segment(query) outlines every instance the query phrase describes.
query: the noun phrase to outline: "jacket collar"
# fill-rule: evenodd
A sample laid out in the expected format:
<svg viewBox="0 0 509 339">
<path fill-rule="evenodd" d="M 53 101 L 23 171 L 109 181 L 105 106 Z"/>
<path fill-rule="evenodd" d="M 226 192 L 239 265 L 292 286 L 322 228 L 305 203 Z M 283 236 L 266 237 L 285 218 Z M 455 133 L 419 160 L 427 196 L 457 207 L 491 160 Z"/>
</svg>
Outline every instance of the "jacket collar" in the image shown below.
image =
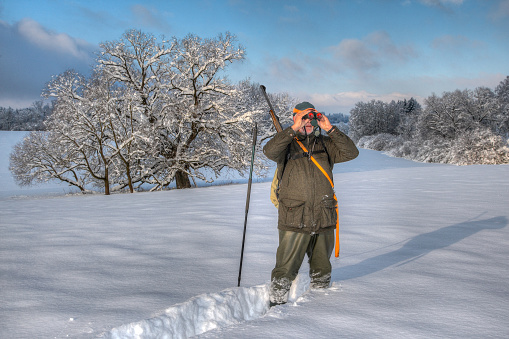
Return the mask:
<svg viewBox="0 0 509 339">
<path fill-rule="evenodd" d="M 314 132 L 311 133 L 307 135 L 303 134 L 299 131 L 296 134 L 297 139 L 301 141 L 305 140 L 308 136 L 309 137 L 309 141 L 313 141 L 316 137 Z"/>
</svg>

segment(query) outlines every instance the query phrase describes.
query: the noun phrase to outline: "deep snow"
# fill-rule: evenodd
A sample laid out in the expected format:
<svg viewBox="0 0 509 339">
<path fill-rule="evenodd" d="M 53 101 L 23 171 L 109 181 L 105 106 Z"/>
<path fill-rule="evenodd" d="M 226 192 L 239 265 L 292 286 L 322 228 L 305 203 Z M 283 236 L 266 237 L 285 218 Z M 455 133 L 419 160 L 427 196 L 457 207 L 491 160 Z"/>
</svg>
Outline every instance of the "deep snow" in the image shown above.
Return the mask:
<svg viewBox="0 0 509 339">
<path fill-rule="evenodd" d="M 241 287 L 236 288 L 242 236 L 247 184 L 218 186 L 160 192 L 112 195 L 64 196 L 65 185 L 53 184 L 22 190 L 15 186 L 7 169 L 9 148 L 23 136 L 18 132 L 0 132 L 0 338 L 90 338 L 99 337 L 180 338 L 195 334 L 200 338 L 503 338 L 509 337 L 509 227 L 509 166 L 455 166 L 417 163 L 388 157 L 378 152 L 362 150 L 358 159 L 336 166 L 334 178 L 341 211 L 341 259 L 333 259 L 332 288 L 321 291 L 309 291 L 306 262 L 293 288 L 290 304 L 267 310 L 268 282 L 277 247 L 276 212 L 269 199 L 269 182 L 253 183 Z"/>
</svg>

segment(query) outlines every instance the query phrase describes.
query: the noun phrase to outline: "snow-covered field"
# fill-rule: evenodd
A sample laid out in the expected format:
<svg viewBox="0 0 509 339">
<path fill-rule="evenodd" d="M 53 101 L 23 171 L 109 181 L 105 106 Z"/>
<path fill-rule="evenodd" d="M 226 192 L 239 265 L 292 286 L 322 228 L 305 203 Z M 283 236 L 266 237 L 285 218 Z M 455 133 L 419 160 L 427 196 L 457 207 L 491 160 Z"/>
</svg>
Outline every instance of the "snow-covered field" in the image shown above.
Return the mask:
<svg viewBox="0 0 509 339">
<path fill-rule="evenodd" d="M 7 169 L 10 147 L 22 137 L 20 132 L 0 132 L 0 338 L 181 338 L 194 335 L 203 338 L 509 338 L 509 166 L 455 166 L 417 163 L 388 157 L 378 152 L 362 150 L 358 159 L 336 166 L 334 178 L 341 211 L 341 257 L 333 260 L 332 288 L 322 291 L 309 290 L 305 263 L 292 291 L 292 302 L 268 310 L 268 284 L 277 246 L 276 211 L 269 200 L 269 182 L 253 183 L 241 287 L 237 284 L 247 184 L 218 186 L 160 192 L 113 195 L 63 196 L 66 186 L 55 184 L 22 190 L 15 186 Z"/>
</svg>

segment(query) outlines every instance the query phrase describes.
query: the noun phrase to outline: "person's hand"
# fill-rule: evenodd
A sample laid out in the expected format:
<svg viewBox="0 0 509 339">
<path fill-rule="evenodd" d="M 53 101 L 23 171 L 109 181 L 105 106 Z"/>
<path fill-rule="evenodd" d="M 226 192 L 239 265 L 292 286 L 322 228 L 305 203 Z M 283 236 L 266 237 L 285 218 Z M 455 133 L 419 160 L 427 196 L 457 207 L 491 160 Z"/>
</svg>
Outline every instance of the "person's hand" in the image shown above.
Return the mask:
<svg viewBox="0 0 509 339">
<path fill-rule="evenodd" d="M 294 122 L 292 129 L 296 132 L 298 131 L 307 124 L 311 122 L 310 121 L 309 119 L 303 119 L 304 116 L 310 112 L 314 112 L 315 110 L 311 108 L 307 109 L 299 112 L 300 113 L 295 114 L 293 118 Z"/>
<path fill-rule="evenodd" d="M 318 125 L 322 130 L 327 131 L 328 131 L 333 127 L 328 118 L 322 113 L 321 115 L 321 119 L 317 120 Z"/>
</svg>

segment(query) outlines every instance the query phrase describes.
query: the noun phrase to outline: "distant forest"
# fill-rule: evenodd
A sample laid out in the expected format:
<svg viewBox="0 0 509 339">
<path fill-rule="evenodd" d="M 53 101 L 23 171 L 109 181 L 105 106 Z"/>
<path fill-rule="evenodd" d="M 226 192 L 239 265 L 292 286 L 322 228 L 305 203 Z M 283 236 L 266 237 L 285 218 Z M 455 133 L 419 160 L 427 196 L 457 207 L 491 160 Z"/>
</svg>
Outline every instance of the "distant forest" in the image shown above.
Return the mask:
<svg viewBox="0 0 509 339">
<path fill-rule="evenodd" d="M 33 107 L 17 109 L 0 107 L 0 130 L 5 131 L 45 131 L 44 121 L 50 116 L 53 111 L 53 104 L 43 103 L 43 101 L 38 101 L 33 104 Z M 327 115 L 331 123 L 339 126 L 343 130 L 347 129 L 344 125 L 348 124 L 349 115 L 341 113 L 332 113 Z"/>
<path fill-rule="evenodd" d="M 51 114 L 53 110 L 53 103 L 45 103 L 42 101 L 37 101 L 29 108 L 14 109 L 10 107 L 8 108 L 0 107 L 0 130 L 7 131 L 40 131 L 45 130 L 44 122 Z"/>
<path fill-rule="evenodd" d="M 349 134 L 359 147 L 386 152 L 392 156 L 405 158 L 421 162 L 444 163 L 460 165 L 483 164 L 509 164 L 509 75 L 493 90 L 486 87 L 478 87 L 473 90 L 457 90 L 450 92 L 444 92 L 441 96 L 434 94 L 424 99 L 423 107 L 414 99 L 387 103 L 382 101 L 360 102 L 350 111 Z"/>
<path fill-rule="evenodd" d="M 334 124 L 344 123 L 347 124 L 349 120 L 349 115 L 348 115 L 341 113 L 333 113 L 329 114 L 325 113 L 331 123 Z"/>
</svg>

